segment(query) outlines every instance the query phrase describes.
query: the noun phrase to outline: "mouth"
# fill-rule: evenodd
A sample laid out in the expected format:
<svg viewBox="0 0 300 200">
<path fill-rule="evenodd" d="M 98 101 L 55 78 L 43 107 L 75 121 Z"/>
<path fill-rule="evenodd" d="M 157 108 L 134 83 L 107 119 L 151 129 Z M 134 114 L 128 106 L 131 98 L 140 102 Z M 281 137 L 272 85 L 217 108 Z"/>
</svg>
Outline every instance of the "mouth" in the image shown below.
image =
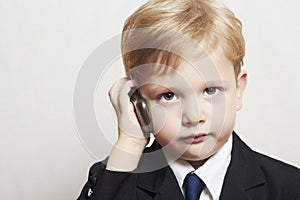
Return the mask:
<svg viewBox="0 0 300 200">
<path fill-rule="evenodd" d="M 183 141 L 189 144 L 197 144 L 202 142 L 207 138 L 208 134 L 201 133 L 199 134 L 195 134 L 185 137 L 182 138 Z"/>
</svg>

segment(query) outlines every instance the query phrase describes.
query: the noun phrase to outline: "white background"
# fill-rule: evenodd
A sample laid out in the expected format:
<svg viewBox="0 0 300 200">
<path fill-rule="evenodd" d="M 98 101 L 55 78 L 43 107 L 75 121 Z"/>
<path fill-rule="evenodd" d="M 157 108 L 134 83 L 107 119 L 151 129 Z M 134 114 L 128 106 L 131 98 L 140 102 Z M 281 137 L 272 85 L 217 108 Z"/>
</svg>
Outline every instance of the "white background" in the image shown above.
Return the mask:
<svg viewBox="0 0 300 200">
<path fill-rule="evenodd" d="M 0 0 L 0 190 L 1 199 L 19 200 L 52 199 L 61 200 L 76 199 L 86 179 L 89 166 L 97 161 L 81 143 L 74 120 L 72 103 L 75 82 L 82 65 L 93 50 L 111 37 L 121 32 L 124 19 L 146 0 L 113 0 L 109 1 L 99 0 L 67 0 L 63 1 L 55 0 L 48 1 L 44 0 Z M 249 73 L 248 85 L 245 96 L 243 109 L 239 112 L 236 130 L 243 139 L 254 149 L 294 165 L 300 166 L 299 152 L 300 130 L 299 126 L 300 112 L 300 55 L 300 20 L 299 4 L 297 0 L 264 0 L 240 1 L 227 0 L 223 1 L 243 21 L 245 38 L 247 43 L 247 55 L 245 61 L 245 68 Z M 101 153 L 106 154 L 110 149 L 104 149 Z M 119 74 L 123 71 L 120 65 Z"/>
</svg>

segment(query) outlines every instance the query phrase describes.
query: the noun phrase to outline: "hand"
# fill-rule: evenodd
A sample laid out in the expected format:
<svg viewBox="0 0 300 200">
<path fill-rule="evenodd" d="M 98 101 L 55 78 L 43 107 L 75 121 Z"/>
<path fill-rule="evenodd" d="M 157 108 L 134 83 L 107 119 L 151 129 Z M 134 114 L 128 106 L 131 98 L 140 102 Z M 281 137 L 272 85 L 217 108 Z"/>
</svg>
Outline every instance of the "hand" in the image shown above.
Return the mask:
<svg viewBox="0 0 300 200">
<path fill-rule="evenodd" d="M 146 138 L 143 133 L 140 126 L 135 113 L 134 108 L 132 104 L 128 95 L 129 91 L 130 91 L 131 87 L 136 86 L 135 82 L 125 77 L 115 82 L 111 88 L 109 94 L 110 100 L 116 112 L 118 120 L 118 140 L 116 145 L 118 148 L 131 153 L 142 153 L 145 147 L 149 143 L 149 138 Z"/>
</svg>

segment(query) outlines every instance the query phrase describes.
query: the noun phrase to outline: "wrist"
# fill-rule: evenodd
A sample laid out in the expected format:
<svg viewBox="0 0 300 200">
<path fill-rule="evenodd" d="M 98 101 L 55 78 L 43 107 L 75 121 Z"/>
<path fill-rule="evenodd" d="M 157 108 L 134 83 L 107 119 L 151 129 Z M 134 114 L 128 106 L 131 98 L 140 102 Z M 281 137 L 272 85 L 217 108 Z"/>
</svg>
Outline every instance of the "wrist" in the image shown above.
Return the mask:
<svg viewBox="0 0 300 200">
<path fill-rule="evenodd" d="M 145 148 L 149 141 L 147 138 L 137 138 L 128 136 L 124 134 L 121 134 L 119 137 L 119 138 L 115 145 L 118 149 L 122 149 L 122 150 L 127 152 L 129 153 L 138 154 L 142 154 Z"/>
<path fill-rule="evenodd" d="M 137 167 L 144 150 L 146 145 L 148 143 L 146 138 L 144 139 L 131 137 L 123 134 L 121 134 L 118 140 L 114 146 L 110 154 L 107 165 L 106 169 L 112 171 L 129 172 L 135 170 Z"/>
<path fill-rule="evenodd" d="M 114 145 L 114 146 L 110 154 L 106 168 L 108 170 L 113 171 L 126 172 L 130 172 L 134 171 L 137 167 L 143 152 L 144 147 L 143 149 L 139 146 L 130 144 L 131 143 L 123 143 L 119 141 Z"/>
</svg>

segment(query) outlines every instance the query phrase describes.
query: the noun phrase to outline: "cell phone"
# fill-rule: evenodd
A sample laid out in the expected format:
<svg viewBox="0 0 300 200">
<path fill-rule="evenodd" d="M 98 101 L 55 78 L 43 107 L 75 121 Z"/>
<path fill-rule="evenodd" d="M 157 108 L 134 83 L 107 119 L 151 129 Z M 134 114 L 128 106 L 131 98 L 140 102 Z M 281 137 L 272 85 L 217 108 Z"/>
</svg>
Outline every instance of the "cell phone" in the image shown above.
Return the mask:
<svg viewBox="0 0 300 200">
<path fill-rule="evenodd" d="M 134 110 L 141 128 L 145 137 L 150 137 L 150 133 L 153 133 L 153 128 L 151 119 L 149 111 L 147 105 L 146 101 L 141 94 L 138 88 L 139 87 L 132 87 L 129 93 L 128 94 L 132 103 L 134 107 Z"/>
</svg>

